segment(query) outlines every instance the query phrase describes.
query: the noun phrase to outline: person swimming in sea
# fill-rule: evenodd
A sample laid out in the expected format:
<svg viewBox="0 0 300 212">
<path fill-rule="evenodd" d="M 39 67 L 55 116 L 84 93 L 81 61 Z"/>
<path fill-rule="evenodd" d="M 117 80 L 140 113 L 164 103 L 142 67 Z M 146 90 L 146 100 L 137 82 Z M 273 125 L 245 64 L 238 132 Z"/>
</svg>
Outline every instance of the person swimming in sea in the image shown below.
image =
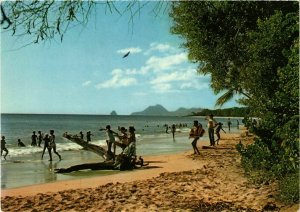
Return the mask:
<svg viewBox="0 0 300 212">
<path fill-rule="evenodd" d="M 18 147 L 25 147 L 25 144 L 20 140 L 22 139 L 18 139 Z"/>
</svg>

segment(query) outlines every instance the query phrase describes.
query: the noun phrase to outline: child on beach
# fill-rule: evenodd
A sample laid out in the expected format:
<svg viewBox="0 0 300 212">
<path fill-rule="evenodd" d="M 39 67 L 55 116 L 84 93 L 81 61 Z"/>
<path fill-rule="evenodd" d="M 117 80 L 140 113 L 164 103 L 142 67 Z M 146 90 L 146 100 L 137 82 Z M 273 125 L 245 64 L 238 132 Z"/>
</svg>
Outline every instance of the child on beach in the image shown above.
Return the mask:
<svg viewBox="0 0 300 212">
<path fill-rule="evenodd" d="M 6 145 L 5 136 L 2 136 L 1 139 L 1 157 L 4 150 L 6 153 L 4 156 L 5 161 L 6 160 L 6 156 L 7 156 L 9 151 L 7 150 Z"/>
<path fill-rule="evenodd" d="M 223 124 L 220 122 L 219 122 L 216 128 L 216 132 L 217 138 L 216 143 L 219 144 L 220 136 L 220 130 L 223 130 L 224 133 L 226 133 L 224 129 L 222 127 Z"/>
<path fill-rule="evenodd" d="M 198 148 L 197 147 L 197 141 L 198 141 L 200 137 L 202 137 L 205 131 L 202 127 L 202 125 L 197 122 L 199 121 L 194 121 L 194 125 L 192 129 L 191 129 L 189 134 L 189 138 L 194 138 L 194 139 L 191 144 L 192 144 L 193 150 L 194 150 L 194 154 L 200 154 L 200 152 Z"/>
</svg>

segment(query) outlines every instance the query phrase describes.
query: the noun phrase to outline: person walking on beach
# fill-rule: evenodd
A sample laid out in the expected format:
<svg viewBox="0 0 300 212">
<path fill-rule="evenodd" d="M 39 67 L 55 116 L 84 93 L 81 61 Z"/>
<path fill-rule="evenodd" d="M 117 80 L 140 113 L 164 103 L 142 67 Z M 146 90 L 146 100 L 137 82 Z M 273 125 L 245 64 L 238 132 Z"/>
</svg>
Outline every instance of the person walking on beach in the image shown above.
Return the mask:
<svg viewBox="0 0 300 212">
<path fill-rule="evenodd" d="M 169 126 L 168 125 L 168 124 L 163 125 L 165 126 L 165 133 L 169 134 L 168 133 Z"/>
<path fill-rule="evenodd" d="M 43 139 L 43 137 L 41 131 L 38 131 L 38 147 L 41 147 L 41 143 Z"/>
<path fill-rule="evenodd" d="M 60 155 L 56 150 L 56 146 L 55 139 L 54 130 L 50 130 L 50 137 L 49 135 L 50 143 L 50 148 L 54 150 L 53 151 L 59 158 L 60 161 L 62 159 Z"/>
<path fill-rule="evenodd" d="M 173 141 L 175 138 L 176 127 L 174 123 L 171 128 L 172 135 L 173 137 Z"/>
<path fill-rule="evenodd" d="M 216 128 L 216 132 L 217 138 L 216 143 L 219 144 L 220 137 L 220 133 L 221 129 L 224 133 L 226 133 L 224 129 L 222 127 L 223 124 L 220 122 L 219 122 Z"/>
<path fill-rule="evenodd" d="M 239 129 L 239 120 L 237 120 L 237 129 Z"/>
<path fill-rule="evenodd" d="M 45 134 L 44 139 L 43 137 L 44 142 L 44 146 L 41 158 L 42 161 L 43 159 L 43 157 L 46 149 L 48 150 L 49 158 L 50 158 L 49 161 L 52 161 L 52 156 L 50 144 L 50 139 L 48 134 Z"/>
<path fill-rule="evenodd" d="M 33 136 L 32 134 L 31 139 L 32 141 L 31 146 L 37 146 L 37 135 L 35 133 L 37 132 L 33 131 Z"/>
<path fill-rule="evenodd" d="M 210 146 L 214 146 L 215 145 L 214 134 L 214 129 L 217 123 L 214 119 L 213 116 L 213 114 L 210 114 L 208 118 L 206 118 L 208 122 L 207 127 L 208 125 L 208 130 L 210 142 Z"/>
<path fill-rule="evenodd" d="M 192 144 L 191 142 L 194 152 L 194 154 L 196 154 L 200 155 L 200 152 L 197 146 L 197 141 L 198 141 L 200 137 L 202 137 L 205 131 L 204 132 L 204 128 L 203 130 L 201 123 L 200 125 L 197 120 L 195 120 L 192 128 L 190 131 L 189 136 L 189 138 L 193 138 Z"/>
<path fill-rule="evenodd" d="M 22 139 L 18 139 L 18 147 L 25 147 L 25 144 L 20 140 Z"/>
<path fill-rule="evenodd" d="M 230 134 L 230 128 L 232 123 L 231 122 L 230 118 L 229 117 L 227 122 L 228 126 L 228 131 Z"/>
<path fill-rule="evenodd" d="M 9 152 L 7 148 L 6 149 L 6 145 L 5 136 L 2 136 L 1 139 L 1 157 L 3 153 L 4 150 L 6 153 L 4 156 L 5 161 L 6 160 L 6 156 L 7 156 Z"/>
</svg>

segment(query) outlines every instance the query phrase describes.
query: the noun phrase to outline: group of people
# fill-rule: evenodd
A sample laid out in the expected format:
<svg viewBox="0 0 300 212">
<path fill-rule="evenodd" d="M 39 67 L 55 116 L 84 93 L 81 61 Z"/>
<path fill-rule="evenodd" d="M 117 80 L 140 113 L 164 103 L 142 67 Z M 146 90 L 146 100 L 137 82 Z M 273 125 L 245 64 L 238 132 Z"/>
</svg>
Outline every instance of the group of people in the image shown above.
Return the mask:
<svg viewBox="0 0 300 212">
<path fill-rule="evenodd" d="M 87 143 L 91 142 L 91 136 L 92 136 L 94 135 L 90 132 L 92 131 L 88 131 L 86 134 L 86 141 Z M 83 139 L 84 139 L 84 135 L 82 131 L 80 131 L 79 135 L 80 133 L 80 138 Z"/>
<path fill-rule="evenodd" d="M 46 133 L 43 137 L 44 143 L 44 147 L 42 152 L 41 161 L 43 158 L 44 154 L 46 150 L 47 149 L 49 156 L 49 161 L 52 161 L 52 150 L 53 148 L 53 152 L 59 157 L 59 160 L 62 160 L 61 155 L 57 152 L 56 147 L 55 139 L 54 130 L 50 130 L 50 135 Z"/>
<path fill-rule="evenodd" d="M 210 140 L 210 146 L 215 146 L 215 144 L 219 144 L 220 137 L 220 133 L 221 129 L 225 134 L 226 132 L 222 127 L 223 124 L 221 122 L 217 122 L 214 118 L 213 113 L 206 118 L 206 119 L 208 123 L 207 124 L 209 140 Z M 200 154 L 200 152 L 198 148 L 197 147 L 197 142 L 201 136 L 202 137 L 204 135 L 205 131 L 203 128 L 202 123 L 201 125 L 198 121 L 194 121 L 194 124 L 190 131 L 189 136 L 189 138 L 193 138 L 192 145 L 194 152 L 194 154 Z M 217 139 L 215 140 L 214 134 L 218 135 L 217 136 Z"/>
<path fill-rule="evenodd" d="M 107 154 L 112 157 L 108 157 L 114 160 L 115 160 L 116 154 L 116 148 L 117 146 L 121 148 L 122 150 L 121 154 L 125 155 L 129 157 L 135 157 L 136 155 L 136 144 L 135 129 L 132 125 L 128 128 L 128 132 L 127 134 L 127 130 L 124 126 L 119 128 L 120 134 L 112 130 L 110 125 L 108 125 L 104 128 L 101 128 L 100 131 L 105 131 L 106 133 L 107 153 Z M 115 137 L 117 137 L 120 141 L 116 141 Z"/>
</svg>

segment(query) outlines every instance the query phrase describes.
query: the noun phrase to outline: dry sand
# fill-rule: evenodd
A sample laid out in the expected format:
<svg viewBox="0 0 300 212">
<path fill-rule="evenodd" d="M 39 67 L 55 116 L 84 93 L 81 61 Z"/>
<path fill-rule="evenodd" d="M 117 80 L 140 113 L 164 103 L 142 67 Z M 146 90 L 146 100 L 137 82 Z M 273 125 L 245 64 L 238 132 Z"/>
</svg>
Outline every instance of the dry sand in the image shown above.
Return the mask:
<svg viewBox="0 0 300 212">
<path fill-rule="evenodd" d="M 119 174 L 79 180 L 71 180 L 25 187 L 17 189 L 1 190 L 1 211 L 264 211 L 296 211 L 300 208 L 296 205 L 289 207 L 283 205 L 275 199 L 278 189 L 275 183 L 267 185 L 253 185 L 248 182 L 240 165 L 240 157 L 234 147 L 241 140 L 244 144 L 252 141 L 252 137 L 242 137 L 237 134 L 222 134 L 223 138 L 215 149 L 200 149 L 201 155 L 193 155 L 191 151 L 179 154 L 144 157 L 145 161 L 150 161 L 150 166 L 132 171 L 120 172 Z M 208 144 L 201 141 L 199 146 Z"/>
</svg>

